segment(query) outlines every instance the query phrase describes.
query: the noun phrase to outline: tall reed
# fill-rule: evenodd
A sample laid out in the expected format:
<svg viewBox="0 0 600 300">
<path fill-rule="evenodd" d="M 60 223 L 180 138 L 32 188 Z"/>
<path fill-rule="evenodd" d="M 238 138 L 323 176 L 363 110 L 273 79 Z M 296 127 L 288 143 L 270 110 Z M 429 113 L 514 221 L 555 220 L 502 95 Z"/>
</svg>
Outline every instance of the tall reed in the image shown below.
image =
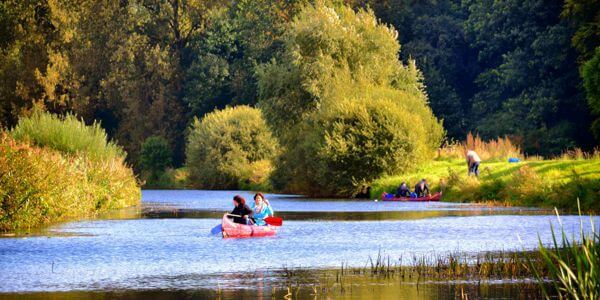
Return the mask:
<svg viewBox="0 0 600 300">
<path fill-rule="evenodd" d="M 464 159 L 467 150 L 473 150 L 484 160 L 502 160 L 507 159 L 510 157 L 523 157 L 520 147 L 513 142 L 509 137 L 498 138 L 485 141 L 478 135 L 473 135 L 472 133 L 468 133 L 466 140 L 463 142 L 450 142 L 438 151 L 438 158 L 455 158 Z"/>
<path fill-rule="evenodd" d="M 560 245 L 556 234 L 552 225 L 551 226 L 553 241 L 553 248 L 547 248 L 539 238 L 539 250 L 548 271 L 547 278 L 536 272 L 536 276 L 546 298 L 550 299 L 550 294 L 545 285 L 548 279 L 552 282 L 552 286 L 558 295 L 560 299 L 597 299 L 600 295 L 600 279 L 598 266 L 600 262 L 600 235 L 596 232 L 593 220 L 590 216 L 591 232 L 585 234 L 582 219 L 580 222 L 580 235 L 581 241 L 577 242 L 574 236 L 569 240 L 561 223 Z M 561 220 L 557 210 L 556 212 L 557 217 Z M 579 208 L 579 215 L 581 220 L 581 211 Z"/>
<path fill-rule="evenodd" d="M 74 154 L 78 152 L 83 152 L 91 158 L 102 160 L 124 157 L 125 153 L 119 146 L 114 143 L 109 141 L 104 129 L 96 122 L 88 126 L 71 114 L 61 117 L 40 111 L 36 111 L 29 117 L 20 119 L 17 125 L 10 132 L 15 139 L 23 141 L 27 140 L 38 146 L 46 146 L 64 153 L 70 154 Z"/>
</svg>

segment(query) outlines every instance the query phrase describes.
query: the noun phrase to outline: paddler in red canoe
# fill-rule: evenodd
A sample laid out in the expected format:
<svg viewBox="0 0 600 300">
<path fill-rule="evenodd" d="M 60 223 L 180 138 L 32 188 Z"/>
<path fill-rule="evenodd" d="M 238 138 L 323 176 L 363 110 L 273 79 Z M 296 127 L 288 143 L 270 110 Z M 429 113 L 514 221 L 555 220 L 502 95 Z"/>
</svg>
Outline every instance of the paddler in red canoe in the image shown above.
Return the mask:
<svg viewBox="0 0 600 300">
<path fill-rule="evenodd" d="M 243 197 L 239 195 L 235 195 L 233 199 L 233 203 L 235 207 L 231 213 L 233 215 L 238 215 L 242 217 L 233 217 L 233 221 L 236 223 L 249 225 L 252 224 L 251 218 L 253 217 L 253 211 L 246 205 L 246 201 Z"/>
<path fill-rule="evenodd" d="M 271 206 L 269 201 L 266 199 L 262 193 L 257 193 L 254 197 L 255 202 L 251 209 L 252 209 L 253 213 L 253 219 L 256 225 L 264 226 L 268 224 L 264 221 L 268 217 L 274 217 L 274 212 Z"/>
</svg>

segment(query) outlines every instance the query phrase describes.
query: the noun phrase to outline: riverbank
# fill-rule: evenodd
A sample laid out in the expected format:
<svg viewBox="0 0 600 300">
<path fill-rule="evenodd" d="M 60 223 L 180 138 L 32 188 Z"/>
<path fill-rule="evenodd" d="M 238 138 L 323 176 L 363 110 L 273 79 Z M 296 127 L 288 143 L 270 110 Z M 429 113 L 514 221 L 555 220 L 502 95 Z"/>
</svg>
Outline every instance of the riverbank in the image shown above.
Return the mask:
<svg viewBox="0 0 600 300">
<path fill-rule="evenodd" d="M 583 210 L 600 211 L 600 157 L 586 159 L 565 158 L 549 160 L 527 160 L 517 163 L 511 163 L 495 160 L 483 161 L 480 166 L 480 178 L 467 177 L 467 169 L 465 161 L 461 159 L 438 159 L 416 167 L 414 171 L 399 175 L 383 177 L 373 182 L 371 193 L 371 198 L 379 198 L 382 192 L 393 192 L 403 182 L 407 182 L 412 189 L 418 180 L 426 178 L 432 191 L 443 191 L 443 201 L 460 202 L 498 202 L 504 205 L 519 206 L 555 207 L 572 211 L 577 211 L 577 201 L 579 197 Z"/>
<path fill-rule="evenodd" d="M 125 154 L 120 147 L 108 141 L 105 133 L 98 124 L 87 126 L 73 116 L 69 115 L 63 119 L 50 114 L 37 112 L 31 118 L 22 118 L 14 129 L 0 132 L 0 232 L 26 231 L 61 222 L 94 217 L 101 213 L 139 204 L 141 199 L 141 190 L 132 169 L 125 162 Z"/>
</svg>

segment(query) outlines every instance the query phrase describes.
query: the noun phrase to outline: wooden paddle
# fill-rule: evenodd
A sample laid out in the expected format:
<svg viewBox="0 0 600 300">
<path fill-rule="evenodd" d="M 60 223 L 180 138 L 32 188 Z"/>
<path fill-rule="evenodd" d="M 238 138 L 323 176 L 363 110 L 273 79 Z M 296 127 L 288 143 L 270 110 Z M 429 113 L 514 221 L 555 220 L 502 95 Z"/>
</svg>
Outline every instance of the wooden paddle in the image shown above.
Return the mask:
<svg viewBox="0 0 600 300">
<path fill-rule="evenodd" d="M 268 218 L 264 218 L 264 220 L 268 225 L 275 226 L 282 226 L 282 223 L 283 219 L 278 217 L 266 217 Z M 227 214 L 228 216 L 237 217 L 242 217 L 241 215 Z"/>
</svg>

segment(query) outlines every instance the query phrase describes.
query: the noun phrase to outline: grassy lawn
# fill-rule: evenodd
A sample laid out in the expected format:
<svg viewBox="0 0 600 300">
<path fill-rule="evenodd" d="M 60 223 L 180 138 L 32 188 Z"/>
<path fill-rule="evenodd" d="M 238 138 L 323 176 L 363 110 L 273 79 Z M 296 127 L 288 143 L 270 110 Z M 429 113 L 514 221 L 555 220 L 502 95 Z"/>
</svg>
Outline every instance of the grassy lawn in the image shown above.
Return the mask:
<svg viewBox="0 0 600 300">
<path fill-rule="evenodd" d="M 580 198 L 584 209 L 600 210 L 600 158 L 592 159 L 565 159 L 524 161 L 519 163 L 509 163 L 505 161 L 483 161 L 480 166 L 480 178 L 467 177 L 466 161 L 457 159 L 435 160 L 424 164 L 413 171 L 402 174 L 380 178 L 373 183 L 371 194 L 373 198 L 379 197 L 383 191 L 392 192 L 405 180 L 412 189 L 418 180 L 422 178 L 427 178 L 432 191 L 444 191 L 444 201 L 468 202 L 479 201 L 497 201 L 512 205 L 542 206 L 547 207 L 556 206 L 560 208 L 576 209 L 576 198 Z"/>
</svg>

